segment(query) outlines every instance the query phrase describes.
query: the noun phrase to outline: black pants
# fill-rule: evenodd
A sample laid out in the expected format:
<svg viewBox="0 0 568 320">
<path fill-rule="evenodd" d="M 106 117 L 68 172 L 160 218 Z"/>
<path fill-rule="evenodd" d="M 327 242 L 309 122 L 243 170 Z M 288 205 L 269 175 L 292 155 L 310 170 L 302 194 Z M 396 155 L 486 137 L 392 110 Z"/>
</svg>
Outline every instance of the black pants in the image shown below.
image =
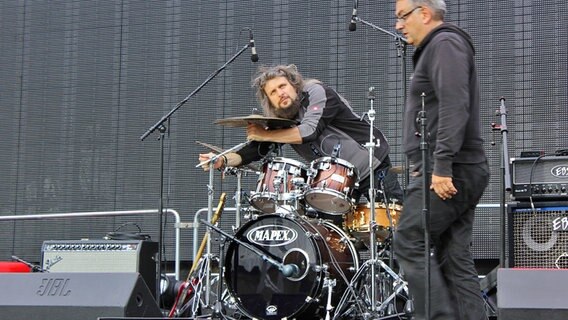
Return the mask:
<svg viewBox="0 0 568 320">
<path fill-rule="evenodd" d="M 486 162 L 478 164 L 453 164 L 453 184 L 459 192 L 449 200 L 442 200 L 431 190 L 429 191 L 430 203 L 430 235 L 433 252 L 430 263 L 430 319 L 475 320 L 487 319 L 478 278 L 470 248 L 471 244 L 475 209 L 489 180 L 489 169 Z M 402 213 L 399 220 L 394 240 L 395 255 L 409 285 L 409 289 L 414 298 L 415 313 L 416 319 L 425 319 L 425 247 L 422 209 L 423 177 L 417 176 L 410 179 Z"/>
</svg>

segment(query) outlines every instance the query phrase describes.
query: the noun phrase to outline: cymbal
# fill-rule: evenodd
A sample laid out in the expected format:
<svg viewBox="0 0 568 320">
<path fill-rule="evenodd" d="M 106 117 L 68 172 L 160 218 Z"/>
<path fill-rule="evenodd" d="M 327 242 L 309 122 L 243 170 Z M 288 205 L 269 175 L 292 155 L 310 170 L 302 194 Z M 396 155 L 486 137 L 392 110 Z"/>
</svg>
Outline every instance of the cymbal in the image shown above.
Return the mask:
<svg viewBox="0 0 568 320">
<path fill-rule="evenodd" d="M 292 127 L 298 123 L 294 120 L 287 119 L 281 118 L 271 117 L 267 117 L 260 115 L 249 115 L 242 117 L 235 117 L 215 120 L 214 124 L 217 124 L 229 127 L 246 127 L 250 123 L 258 124 L 271 129 L 284 128 Z"/>
<path fill-rule="evenodd" d="M 391 172 L 396 173 L 394 174 L 399 174 L 403 173 L 403 167 L 401 166 L 393 166 L 388 170 Z"/>
<path fill-rule="evenodd" d="M 199 141 L 194 141 L 198 144 L 210 149 L 211 150 L 218 153 L 221 153 L 225 150 L 217 146 L 206 143 Z M 240 168 L 245 167 L 251 171 L 256 172 L 260 172 L 260 169 L 257 167 L 251 164 L 248 164 L 244 166 L 239 166 L 242 167 Z"/>
<path fill-rule="evenodd" d="M 405 171 L 404 170 L 403 166 L 392 166 L 389 170 L 389 172 L 392 172 L 396 174 L 401 174 Z M 413 167 L 411 164 L 410 169 L 414 168 Z"/>
</svg>

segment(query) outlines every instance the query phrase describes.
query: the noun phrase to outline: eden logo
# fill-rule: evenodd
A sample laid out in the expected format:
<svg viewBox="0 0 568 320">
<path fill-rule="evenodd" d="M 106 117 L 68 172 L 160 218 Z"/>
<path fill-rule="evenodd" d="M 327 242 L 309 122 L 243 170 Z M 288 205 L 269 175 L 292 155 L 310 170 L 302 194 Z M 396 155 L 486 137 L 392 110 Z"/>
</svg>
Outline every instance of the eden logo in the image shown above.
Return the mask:
<svg viewBox="0 0 568 320">
<path fill-rule="evenodd" d="M 247 233 L 247 239 L 251 242 L 263 246 L 283 246 L 291 243 L 297 239 L 298 235 L 297 231 L 288 227 L 284 226 L 272 225 L 266 225 L 254 228 Z"/>
<path fill-rule="evenodd" d="M 557 165 L 551 169 L 551 174 L 556 177 L 563 178 L 568 178 L 568 165 Z"/>
</svg>

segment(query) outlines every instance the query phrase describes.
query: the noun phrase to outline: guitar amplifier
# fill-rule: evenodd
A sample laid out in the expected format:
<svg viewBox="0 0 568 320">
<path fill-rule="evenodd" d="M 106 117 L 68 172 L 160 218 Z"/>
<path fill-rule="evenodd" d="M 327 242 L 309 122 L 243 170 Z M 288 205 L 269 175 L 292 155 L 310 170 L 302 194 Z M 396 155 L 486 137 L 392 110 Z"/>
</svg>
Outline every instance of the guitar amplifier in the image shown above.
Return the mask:
<svg viewBox="0 0 568 320">
<path fill-rule="evenodd" d="M 568 199 L 568 156 L 550 156 L 546 157 L 511 158 L 512 192 L 513 199 L 519 201 L 528 200 L 531 196 L 534 201 L 543 200 L 563 200 Z"/>
<path fill-rule="evenodd" d="M 511 203 L 507 204 L 508 222 L 508 245 L 509 267 L 522 268 L 535 268 L 568 269 L 568 201 L 544 202 L 533 203 L 525 202 Z"/>
<path fill-rule="evenodd" d="M 136 272 L 140 274 L 147 285 L 151 290 L 152 294 L 155 295 L 156 282 L 156 265 L 155 256 L 158 251 L 158 243 L 153 241 L 133 240 L 52 240 L 43 242 L 42 249 L 42 268 L 46 271 L 51 273 L 58 272 L 107 272 L 111 273 L 130 272 Z"/>
</svg>

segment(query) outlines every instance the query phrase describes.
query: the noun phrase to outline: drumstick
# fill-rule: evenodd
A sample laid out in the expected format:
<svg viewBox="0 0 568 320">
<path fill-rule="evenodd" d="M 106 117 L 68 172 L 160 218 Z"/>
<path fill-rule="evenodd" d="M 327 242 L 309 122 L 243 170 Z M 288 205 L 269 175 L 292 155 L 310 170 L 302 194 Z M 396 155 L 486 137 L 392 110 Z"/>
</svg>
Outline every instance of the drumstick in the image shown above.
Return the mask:
<svg viewBox="0 0 568 320">
<path fill-rule="evenodd" d="M 194 141 L 198 144 L 210 149 L 215 152 L 220 153 L 222 153 L 224 150 L 222 148 L 206 143 L 199 141 Z M 245 167 L 255 172 L 259 172 L 261 170 L 255 166 L 251 164 L 246 164 Z"/>
</svg>

